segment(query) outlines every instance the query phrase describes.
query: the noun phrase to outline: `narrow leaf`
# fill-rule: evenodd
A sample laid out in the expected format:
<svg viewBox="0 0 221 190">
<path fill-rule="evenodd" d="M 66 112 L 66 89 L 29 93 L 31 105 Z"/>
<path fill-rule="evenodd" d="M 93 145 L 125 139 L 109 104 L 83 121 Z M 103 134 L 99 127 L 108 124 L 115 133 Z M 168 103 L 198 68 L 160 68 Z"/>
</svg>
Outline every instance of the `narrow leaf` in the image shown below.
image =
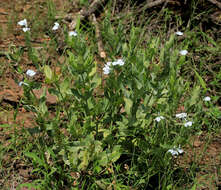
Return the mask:
<svg viewBox="0 0 221 190">
<path fill-rule="evenodd" d="M 47 65 L 45 65 L 44 68 L 44 72 L 47 80 L 49 80 L 49 83 L 52 79 L 53 75 L 51 68 Z"/>
<path fill-rule="evenodd" d="M 124 97 L 125 105 L 125 110 L 128 115 L 131 113 L 131 109 L 133 104 L 132 100 L 131 100 L 128 98 Z"/>
<path fill-rule="evenodd" d="M 206 85 L 206 84 L 203 79 L 198 73 L 195 69 L 194 71 L 200 83 L 200 85 L 205 89 L 203 90 L 207 90 Z"/>
</svg>

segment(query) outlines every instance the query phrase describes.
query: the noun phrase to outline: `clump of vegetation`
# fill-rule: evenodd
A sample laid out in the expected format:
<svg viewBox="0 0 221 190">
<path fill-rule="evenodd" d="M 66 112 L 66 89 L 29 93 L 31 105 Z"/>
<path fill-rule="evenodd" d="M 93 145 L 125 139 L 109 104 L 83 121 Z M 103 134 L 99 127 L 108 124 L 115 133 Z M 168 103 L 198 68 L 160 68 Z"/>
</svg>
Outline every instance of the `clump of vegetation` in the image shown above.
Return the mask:
<svg viewBox="0 0 221 190">
<path fill-rule="evenodd" d="M 19 188 L 26 186 L 38 189 L 172 189 L 196 187 L 195 176 L 177 164 L 177 160 L 183 154 L 191 136 L 203 132 L 214 133 L 220 130 L 221 111 L 219 107 L 219 91 L 220 71 L 216 72 L 207 69 L 208 57 L 205 52 L 217 56 L 221 47 L 207 34 L 197 29 L 183 28 L 182 32 L 175 30 L 165 33 L 160 32 L 156 34 L 146 30 L 151 21 L 147 24 L 136 25 L 136 23 L 124 25 L 124 19 L 112 23 L 111 9 L 107 9 L 100 24 L 100 35 L 103 44 L 104 58 L 99 57 L 99 49 L 97 45 L 96 27 L 90 24 L 86 27 L 78 18 L 75 31 L 69 31 L 67 27 L 48 13 L 55 24 L 50 27 L 48 34 L 50 38 L 49 47 L 38 50 L 31 45 L 32 31 L 25 19 L 23 31 L 25 36 L 28 56 L 39 72 L 29 70 L 25 73 L 21 68 L 15 71 L 25 76 L 19 84 L 23 87 L 24 95 L 20 102 L 26 109 L 35 114 L 35 125 L 32 130 L 25 130 L 31 144 L 23 147 L 21 155 L 27 163 L 31 161 L 32 172 L 36 179 L 29 183 L 21 184 Z M 46 52 L 57 51 L 57 56 L 62 58 L 62 62 L 47 60 L 46 54 L 40 54 L 41 50 Z M 46 101 L 49 93 L 56 99 L 56 103 L 50 104 Z M 44 77 L 43 81 L 37 81 L 32 78 L 42 72 Z M 43 89 L 41 96 L 37 97 L 34 89 Z M 206 79 L 207 74 L 211 71 L 212 75 L 219 73 L 212 79 Z M 162 13 L 167 19 L 170 12 L 166 10 Z M 23 56 L 23 52 L 18 50 L 17 56 Z M 81 5 L 89 1 L 80 1 Z M 178 17 L 176 22 L 183 22 Z M 12 52 L 9 56 L 16 56 Z"/>
</svg>

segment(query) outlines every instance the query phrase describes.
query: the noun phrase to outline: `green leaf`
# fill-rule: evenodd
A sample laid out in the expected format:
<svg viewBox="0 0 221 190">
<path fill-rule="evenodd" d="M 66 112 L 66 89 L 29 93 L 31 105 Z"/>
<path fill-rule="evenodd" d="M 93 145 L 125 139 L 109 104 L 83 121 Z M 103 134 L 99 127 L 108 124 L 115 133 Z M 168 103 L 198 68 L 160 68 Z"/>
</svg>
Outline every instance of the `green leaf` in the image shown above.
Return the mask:
<svg viewBox="0 0 221 190">
<path fill-rule="evenodd" d="M 133 103 L 131 99 L 124 97 L 125 105 L 125 110 L 128 115 L 131 113 L 131 110 Z"/>
<path fill-rule="evenodd" d="M 31 190 L 32 189 L 37 189 L 35 190 L 39 189 L 40 190 L 40 186 L 39 186 L 35 183 L 22 183 L 24 184 L 20 184 L 16 189 L 20 190 L 25 189 Z"/>
<path fill-rule="evenodd" d="M 164 63 L 165 55 L 165 48 L 163 48 L 165 47 L 161 48 L 160 52 L 160 56 L 159 57 L 160 63 Z"/>
<path fill-rule="evenodd" d="M 92 98 L 88 98 L 90 99 L 87 99 L 87 104 L 90 111 L 94 106 L 93 101 L 92 103 Z"/>
<path fill-rule="evenodd" d="M 109 156 L 111 162 L 115 162 L 119 159 L 121 155 L 121 151 L 120 150 L 121 146 L 119 145 L 115 145 L 111 154 L 110 157 Z"/>
<path fill-rule="evenodd" d="M 93 76 L 97 71 L 97 63 L 95 61 L 94 66 L 89 74 L 89 77 Z"/>
<path fill-rule="evenodd" d="M 47 81 L 48 79 L 48 82 L 51 82 L 53 77 L 53 74 L 51 68 L 47 65 L 44 66 L 44 71 L 46 78 Z"/>
<path fill-rule="evenodd" d="M 139 89 L 140 90 L 143 86 L 141 82 L 137 79 L 136 78 L 134 79 L 136 84 L 138 90 Z"/>
<path fill-rule="evenodd" d="M 106 190 L 108 186 L 101 181 L 102 180 L 98 180 L 94 182 L 98 185 L 100 189 L 105 190 Z"/>
<path fill-rule="evenodd" d="M 14 127 L 10 124 L 2 124 L 1 123 L 0 128 L 9 128 Z"/>
<path fill-rule="evenodd" d="M 45 102 L 42 102 L 39 107 L 40 114 L 41 112 L 44 116 L 48 111 L 48 109 Z"/>
<path fill-rule="evenodd" d="M 107 154 L 104 150 L 104 152 L 100 152 L 99 154 L 99 158 L 100 158 L 98 161 L 99 165 L 104 167 L 107 166 L 108 162 L 108 159 Z"/>
<path fill-rule="evenodd" d="M 79 169 L 84 170 L 86 169 L 89 163 L 90 158 L 88 150 L 84 150 L 86 151 L 81 151 L 80 154 L 81 158 L 81 162 L 79 166 L 78 167 Z"/>
<path fill-rule="evenodd" d="M 66 79 L 59 85 L 60 87 L 60 91 L 64 99 L 68 94 L 71 95 L 72 93 L 69 87 L 70 87 L 70 83 L 68 79 Z"/>
<path fill-rule="evenodd" d="M 194 71 L 199 81 L 201 86 L 203 87 L 205 91 L 207 90 L 206 85 L 206 84 L 203 79 L 198 73 L 195 69 Z"/>
<path fill-rule="evenodd" d="M 165 46 L 168 51 L 172 46 L 174 43 L 175 36 L 173 33 L 170 37 L 169 41 L 166 42 Z"/>
<path fill-rule="evenodd" d="M 98 75 L 94 75 L 94 76 L 91 82 L 92 82 L 93 86 L 93 88 L 96 88 L 101 85 L 101 79 Z"/>
<path fill-rule="evenodd" d="M 197 188 L 197 184 L 194 184 L 192 188 L 190 189 L 192 190 L 196 190 Z"/>
<path fill-rule="evenodd" d="M 191 106 L 197 103 L 198 99 L 199 99 L 200 91 L 200 86 L 196 86 L 193 90 L 191 95 L 191 99 L 189 101 L 189 105 Z"/>
<path fill-rule="evenodd" d="M 33 152 L 25 152 L 24 155 L 32 159 L 33 159 L 33 161 L 37 163 L 41 166 L 45 166 L 45 162 L 37 156 L 37 154 Z"/>
</svg>

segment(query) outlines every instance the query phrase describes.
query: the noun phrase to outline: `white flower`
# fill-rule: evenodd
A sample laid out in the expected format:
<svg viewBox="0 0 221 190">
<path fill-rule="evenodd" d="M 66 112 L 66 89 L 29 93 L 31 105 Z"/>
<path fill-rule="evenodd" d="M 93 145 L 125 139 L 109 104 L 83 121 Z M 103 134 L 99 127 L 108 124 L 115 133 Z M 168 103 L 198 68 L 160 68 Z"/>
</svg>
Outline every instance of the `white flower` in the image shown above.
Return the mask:
<svg viewBox="0 0 221 190">
<path fill-rule="evenodd" d="M 113 67 L 114 66 L 119 64 L 117 63 L 119 62 L 116 61 L 112 62 Z"/>
<path fill-rule="evenodd" d="M 19 20 L 18 25 L 27 27 L 27 20 L 25 19 L 20 21 Z"/>
<path fill-rule="evenodd" d="M 123 66 L 125 64 L 123 60 L 124 59 L 117 59 L 116 61 L 112 62 L 112 65 L 115 65 L 113 66 L 118 65 Z"/>
<path fill-rule="evenodd" d="M 26 72 L 27 75 L 31 77 L 32 77 L 37 73 L 35 71 L 28 69 Z"/>
<path fill-rule="evenodd" d="M 117 62 L 118 65 L 123 66 L 125 64 L 123 60 L 124 59 L 118 59 Z"/>
<path fill-rule="evenodd" d="M 210 101 L 211 99 L 211 98 L 207 96 L 207 98 L 206 96 L 203 100 L 206 102 Z"/>
<path fill-rule="evenodd" d="M 155 118 L 155 121 L 159 122 L 164 119 L 166 119 L 162 116 L 159 116 Z"/>
<path fill-rule="evenodd" d="M 55 22 L 53 27 L 52 30 L 57 30 L 59 27 L 60 26 L 58 22 Z"/>
<path fill-rule="evenodd" d="M 20 86 L 24 85 L 28 86 L 28 84 L 22 81 L 21 82 L 20 81 L 18 85 Z"/>
<path fill-rule="evenodd" d="M 184 126 L 187 127 L 191 127 L 193 123 L 194 122 L 189 121 L 185 123 Z"/>
<path fill-rule="evenodd" d="M 69 36 L 77 36 L 77 32 L 73 31 L 70 31 L 69 34 Z"/>
<path fill-rule="evenodd" d="M 104 65 L 106 66 L 103 68 L 103 73 L 105 74 L 109 74 L 111 69 L 108 65 Z"/>
<path fill-rule="evenodd" d="M 181 118 L 186 118 L 187 117 L 187 113 L 178 113 L 180 114 L 176 114 L 176 118 L 183 119 Z"/>
<path fill-rule="evenodd" d="M 180 36 L 184 35 L 183 34 L 183 32 L 178 31 L 174 33 L 177 35 Z"/>
<path fill-rule="evenodd" d="M 176 118 L 183 119 L 181 118 L 186 118 L 187 117 L 187 113 L 178 113 L 180 114 L 176 114 Z"/>
<path fill-rule="evenodd" d="M 112 62 L 106 62 L 108 63 L 105 65 L 110 66 L 112 65 Z"/>
<path fill-rule="evenodd" d="M 185 151 L 179 147 L 179 148 L 174 147 L 174 148 L 168 150 L 168 152 L 172 154 L 172 156 L 178 156 L 178 155 L 183 153 Z"/>
<path fill-rule="evenodd" d="M 110 62 L 106 63 L 110 65 L 108 66 L 112 65 L 114 66 L 118 65 L 122 66 L 126 63 L 122 60 L 124 59 L 117 59 L 116 61 L 112 62 Z"/>
<path fill-rule="evenodd" d="M 124 59 L 119 59 L 113 62 L 107 62 L 107 63 L 103 69 L 104 73 L 105 74 L 109 74 L 111 69 L 110 67 L 113 65 L 113 66 L 120 65 L 121 66 L 125 64 L 123 60 Z"/>
<path fill-rule="evenodd" d="M 24 31 L 25 32 L 30 31 L 30 28 L 25 27 L 21 29 Z"/>
<path fill-rule="evenodd" d="M 185 55 L 189 52 L 186 50 L 181 50 L 180 53 L 181 55 Z"/>
</svg>

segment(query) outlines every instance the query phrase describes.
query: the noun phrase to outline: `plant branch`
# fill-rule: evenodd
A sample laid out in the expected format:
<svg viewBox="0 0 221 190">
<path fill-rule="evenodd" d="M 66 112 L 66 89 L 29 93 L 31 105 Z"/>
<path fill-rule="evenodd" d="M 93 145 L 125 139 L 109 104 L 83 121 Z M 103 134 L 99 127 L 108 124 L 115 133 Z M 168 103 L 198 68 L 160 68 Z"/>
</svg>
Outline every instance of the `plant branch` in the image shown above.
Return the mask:
<svg viewBox="0 0 221 190">
<path fill-rule="evenodd" d="M 213 4 L 214 4 L 219 8 L 221 9 L 221 3 L 215 0 L 207 0 L 210 2 Z"/>
<path fill-rule="evenodd" d="M 147 2 L 150 0 L 147 0 L 145 5 L 137 11 L 140 12 L 141 12 L 149 8 L 151 8 L 157 6 L 166 2 L 168 0 L 156 0 L 152 2 Z"/>
<path fill-rule="evenodd" d="M 77 13 L 78 14 L 71 19 L 72 20 L 69 26 L 70 30 L 74 30 L 76 26 L 77 20 L 79 17 L 81 21 L 82 20 L 88 17 L 92 14 L 97 10 L 98 10 L 99 7 L 104 4 L 107 0 L 94 0 L 91 4 L 88 9 L 83 9 Z M 67 15 L 66 18 L 70 18 L 70 15 Z"/>
<path fill-rule="evenodd" d="M 105 59 L 106 57 L 106 53 L 105 53 L 103 44 L 101 34 L 99 28 L 98 23 L 94 14 L 92 14 L 92 20 L 91 18 L 93 25 L 94 23 L 95 29 L 95 35 L 97 40 L 98 48 L 99 53 L 100 57 Z"/>
</svg>

